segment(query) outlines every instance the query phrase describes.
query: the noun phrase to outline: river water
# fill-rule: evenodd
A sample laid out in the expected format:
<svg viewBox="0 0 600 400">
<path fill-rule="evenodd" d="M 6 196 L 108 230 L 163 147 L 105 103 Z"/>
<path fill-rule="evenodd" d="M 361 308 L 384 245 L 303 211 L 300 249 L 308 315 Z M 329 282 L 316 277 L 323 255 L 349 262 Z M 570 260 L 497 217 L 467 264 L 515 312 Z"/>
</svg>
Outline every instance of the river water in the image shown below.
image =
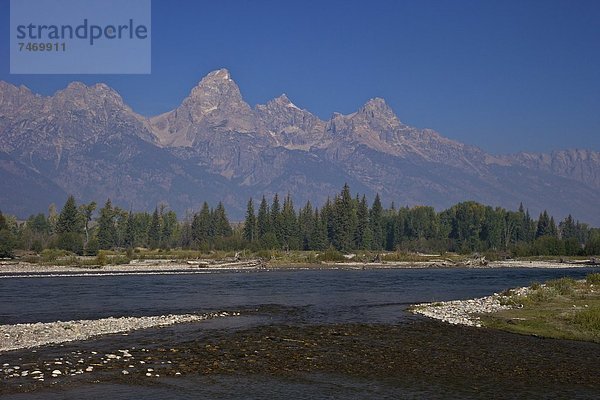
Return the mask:
<svg viewBox="0 0 600 400">
<path fill-rule="evenodd" d="M 77 399 L 86 397 L 97 399 L 187 399 L 204 398 L 227 399 L 272 398 L 348 399 L 371 398 L 549 398 L 593 398 L 600 394 L 596 367 L 600 359 L 600 348 L 595 344 L 543 339 L 464 327 L 455 327 L 414 316 L 405 311 L 408 306 L 415 303 L 479 297 L 506 289 L 565 276 L 583 278 L 590 269 L 509 269 L 280 270 L 247 272 L 237 271 L 201 274 L 50 277 L 0 279 L 0 324 L 100 318 L 112 316 L 137 316 L 225 311 L 240 311 L 241 317 L 210 320 L 201 323 L 135 332 L 127 336 L 111 336 L 85 342 L 0 354 L 0 359 L 9 363 L 65 358 L 79 351 L 115 352 L 117 348 L 146 348 L 148 362 L 169 363 L 170 370 L 150 381 L 134 374 L 125 379 L 115 370 L 31 386 L 0 382 L 3 399 Z M 166 348 L 173 352 L 168 361 L 163 357 Z M 175 377 L 172 373 L 175 369 L 182 374 Z"/>
</svg>

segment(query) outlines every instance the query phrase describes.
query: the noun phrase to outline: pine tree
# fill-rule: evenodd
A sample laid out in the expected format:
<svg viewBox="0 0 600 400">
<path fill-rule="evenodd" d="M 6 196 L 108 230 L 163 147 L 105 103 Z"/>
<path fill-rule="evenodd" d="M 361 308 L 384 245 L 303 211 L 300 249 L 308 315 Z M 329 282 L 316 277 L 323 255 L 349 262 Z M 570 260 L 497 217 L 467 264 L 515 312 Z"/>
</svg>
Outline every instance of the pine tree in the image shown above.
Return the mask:
<svg viewBox="0 0 600 400">
<path fill-rule="evenodd" d="M 380 199 L 379 194 L 376 194 L 372 207 L 370 211 L 370 220 L 372 236 L 373 237 L 372 244 L 372 250 L 382 250 L 384 245 L 384 239 L 383 210 Z"/>
<path fill-rule="evenodd" d="M 78 210 L 74 197 L 71 194 L 68 198 L 56 222 L 56 232 L 58 233 L 57 244 L 58 248 L 70 251 L 77 254 L 83 254 L 83 241 L 81 233 L 83 229 L 83 219 Z"/>
<path fill-rule="evenodd" d="M 161 240 L 161 218 L 159 213 L 158 206 L 153 212 L 151 221 L 148 230 L 148 244 L 151 249 L 155 249 L 159 247 Z"/>
<path fill-rule="evenodd" d="M 355 245 L 357 249 L 366 250 L 371 248 L 372 244 L 372 235 L 370 223 L 369 218 L 369 211 L 366 199 L 367 198 L 363 195 L 362 199 L 358 205 L 357 212 L 357 227 L 356 232 Z"/>
<path fill-rule="evenodd" d="M 163 210 L 161 221 L 162 222 L 161 243 L 161 248 L 170 248 L 171 246 L 176 240 L 175 236 L 177 235 L 178 227 L 177 214 L 171 210 L 165 213 Z"/>
<path fill-rule="evenodd" d="M 550 217 L 549 230 L 549 235 L 555 238 L 558 238 L 558 229 L 553 216 Z"/>
<path fill-rule="evenodd" d="M 330 246 L 327 237 L 327 222 L 322 216 L 318 209 L 315 209 L 314 218 L 314 222 L 313 229 L 310 235 L 309 250 L 321 251 L 325 250 Z"/>
<path fill-rule="evenodd" d="M 577 239 L 577 228 L 572 216 L 569 214 L 564 220 L 559 223 L 559 227 L 560 237 L 565 240 L 573 238 Z"/>
<path fill-rule="evenodd" d="M 15 240 L 14 236 L 9 228 L 9 226 L 5 216 L 4 216 L 0 210 L 0 258 L 13 258 L 14 256 Z"/>
<path fill-rule="evenodd" d="M 540 215 L 538 219 L 536 232 L 535 234 L 535 238 L 538 238 L 544 236 L 551 235 L 550 219 L 546 210 L 544 210 Z"/>
<path fill-rule="evenodd" d="M 100 209 L 100 215 L 98 219 L 98 228 L 97 235 L 98 245 L 100 249 L 110 249 L 114 247 L 116 242 L 115 227 L 115 213 L 112 207 L 111 199 L 108 199 L 102 209 Z"/>
<path fill-rule="evenodd" d="M 272 231 L 272 228 L 269 208 L 266 200 L 263 195 L 259 208 L 257 218 L 257 231 L 259 240 L 263 240 L 266 234 Z"/>
<path fill-rule="evenodd" d="M 82 219 L 77 207 L 74 197 L 70 195 L 62 209 L 57 222 L 56 230 L 58 234 L 71 233 L 81 233 L 82 229 Z"/>
<path fill-rule="evenodd" d="M 345 184 L 340 195 L 336 197 L 334 206 L 333 244 L 338 250 L 345 251 L 350 251 L 354 246 L 354 242 L 356 226 L 356 210 L 354 206 L 354 201 L 351 196 L 349 186 Z"/>
<path fill-rule="evenodd" d="M 298 224 L 300 247 L 303 250 L 310 250 L 311 236 L 314 230 L 315 218 L 312 206 L 309 200 L 304 207 L 300 211 L 298 217 Z"/>
<path fill-rule="evenodd" d="M 272 231 L 274 235 L 277 242 L 277 248 L 281 244 L 283 239 L 282 224 L 282 218 L 281 211 L 278 194 L 276 193 L 274 196 L 272 204 L 270 210 L 270 218 L 272 227 Z"/>
<path fill-rule="evenodd" d="M 214 233 L 215 237 L 227 237 L 231 236 L 233 232 L 228 220 L 223 203 L 219 202 L 216 209 L 214 211 L 213 215 L 213 219 Z"/>
<path fill-rule="evenodd" d="M 209 242 L 211 238 L 211 227 L 212 223 L 210 210 L 207 202 L 204 202 L 201 211 L 193 216 L 192 225 L 191 227 L 192 231 L 192 239 L 194 243 L 198 246 Z"/>
<path fill-rule="evenodd" d="M 299 248 L 298 225 L 297 219 L 292 200 L 289 194 L 285 197 L 281 218 L 281 228 L 282 244 L 286 249 L 286 250 Z"/>
<path fill-rule="evenodd" d="M 250 198 L 247 204 L 247 209 L 246 214 L 243 231 L 243 236 L 245 240 L 251 243 L 255 242 L 258 238 L 257 229 L 257 221 L 256 217 L 252 198 Z"/>
<path fill-rule="evenodd" d="M 136 241 L 136 228 L 135 219 L 132 211 L 129 211 L 127 218 L 127 222 L 125 235 L 124 240 L 124 244 L 126 248 L 134 248 Z"/>
<path fill-rule="evenodd" d="M 334 218 L 334 206 L 331 200 L 328 197 L 320 212 L 320 217 L 325 228 L 325 242 L 328 244 L 332 244 L 334 235 L 334 227 L 335 223 Z"/>
</svg>

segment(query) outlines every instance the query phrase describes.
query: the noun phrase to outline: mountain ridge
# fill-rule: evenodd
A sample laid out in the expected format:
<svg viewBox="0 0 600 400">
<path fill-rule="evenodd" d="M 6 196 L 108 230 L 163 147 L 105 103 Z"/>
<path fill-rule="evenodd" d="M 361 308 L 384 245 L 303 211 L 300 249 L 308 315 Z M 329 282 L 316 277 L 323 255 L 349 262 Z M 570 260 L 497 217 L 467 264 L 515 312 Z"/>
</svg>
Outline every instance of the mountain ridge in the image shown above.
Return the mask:
<svg viewBox="0 0 600 400">
<path fill-rule="evenodd" d="M 404 205 L 427 204 L 442 208 L 462 200 L 479 200 L 491 205 L 515 208 L 521 200 L 535 213 L 545 208 L 560 217 L 570 214 L 597 224 L 600 220 L 592 204 L 600 204 L 600 153 L 589 150 L 563 150 L 550 153 L 521 153 L 496 156 L 476 147 L 449 139 L 430 129 L 420 129 L 405 125 L 384 100 L 376 97 L 369 100 L 355 112 L 347 115 L 335 113 L 327 120 L 322 120 L 308 111 L 298 107 L 284 94 L 254 108 L 244 101 L 241 91 L 227 69 L 219 69 L 204 76 L 175 109 L 156 116 L 144 117 L 134 112 L 114 89 L 102 83 L 88 86 L 76 81 L 51 96 L 40 96 L 23 87 L 0 81 L 0 151 L 23 167 L 29 169 L 65 192 L 76 194 L 82 201 L 101 200 L 109 195 L 117 203 L 137 204 L 141 207 L 152 207 L 152 202 L 164 202 L 177 211 L 196 209 L 202 200 L 223 201 L 239 220 L 248 197 L 287 191 L 301 202 L 310 200 L 318 205 L 347 181 L 359 191 L 371 196 L 378 191 L 386 201 Z M 10 213 L 8 198 L 0 207 Z"/>
</svg>

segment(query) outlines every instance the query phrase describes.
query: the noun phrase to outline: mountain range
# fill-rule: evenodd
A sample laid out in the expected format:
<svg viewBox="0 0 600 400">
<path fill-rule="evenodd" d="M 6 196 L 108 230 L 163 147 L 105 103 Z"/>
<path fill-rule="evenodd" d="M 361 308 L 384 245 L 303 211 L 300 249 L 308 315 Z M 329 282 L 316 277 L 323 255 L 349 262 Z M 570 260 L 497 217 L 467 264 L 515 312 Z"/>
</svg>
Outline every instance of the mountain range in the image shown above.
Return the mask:
<svg viewBox="0 0 600 400">
<path fill-rule="evenodd" d="M 451 140 L 430 129 L 418 129 L 404 124 L 382 98 L 373 98 L 349 116 L 335 113 L 326 121 L 297 106 L 284 94 L 266 104 L 252 107 L 244 101 L 241 92 L 225 68 L 207 74 L 177 108 L 164 114 L 148 118 L 134 112 L 116 91 L 104 84 L 85 85 L 76 81 L 51 96 L 40 96 L 23 87 L 0 81 L 0 210 L 23 217 L 46 210 L 50 203 L 62 204 L 68 194 L 74 194 L 79 201 L 103 201 L 107 198 L 125 208 L 152 210 L 160 202 L 180 213 L 196 210 L 204 200 L 212 204 L 222 200 L 234 221 L 242 219 L 248 198 L 290 193 L 298 205 L 310 200 L 319 206 L 347 182 L 354 192 L 363 193 L 372 198 L 378 192 L 386 204 L 393 202 L 398 206 L 425 204 L 440 209 L 465 200 L 514 209 L 522 202 L 534 216 L 543 209 L 560 218 L 568 215 L 600 226 L 600 153 L 589 150 L 566 150 L 543 154 L 523 153 L 498 156 L 487 153 L 476 147 Z"/>
</svg>

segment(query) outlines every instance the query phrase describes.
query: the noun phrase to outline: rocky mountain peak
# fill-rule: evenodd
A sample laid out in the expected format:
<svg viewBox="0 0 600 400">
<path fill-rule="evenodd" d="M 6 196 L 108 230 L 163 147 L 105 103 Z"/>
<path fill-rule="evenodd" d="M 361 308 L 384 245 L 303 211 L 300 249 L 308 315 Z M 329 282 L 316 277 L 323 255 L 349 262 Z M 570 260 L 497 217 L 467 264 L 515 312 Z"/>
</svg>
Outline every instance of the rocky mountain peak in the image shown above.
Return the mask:
<svg viewBox="0 0 600 400">
<path fill-rule="evenodd" d="M 71 82 L 66 88 L 58 91 L 55 95 L 50 98 L 54 106 L 63 106 L 68 108 L 85 109 L 97 109 L 101 108 L 122 109 L 130 109 L 124 103 L 122 97 L 113 89 L 103 83 L 99 83 L 89 86 L 81 82 Z"/>
<path fill-rule="evenodd" d="M 300 110 L 300 108 L 295 105 L 287 96 L 284 92 L 283 94 L 269 102 L 271 104 L 276 104 L 276 105 L 295 109 Z"/>
<path fill-rule="evenodd" d="M 203 80 L 224 80 L 231 81 L 230 72 L 225 68 L 221 68 L 223 69 L 216 70 L 211 72 L 204 77 Z"/>
<path fill-rule="evenodd" d="M 370 121 L 373 120 L 392 122 L 396 125 L 400 125 L 400 121 L 394 112 L 385 101 L 384 99 L 380 98 L 372 98 L 365 103 L 359 110 L 357 114 L 358 117 L 366 119 Z"/>
<path fill-rule="evenodd" d="M 0 81 L 0 115 L 7 113 L 31 101 L 34 97 L 38 98 L 39 96 L 33 94 L 27 87 L 22 85 L 18 87 L 4 81 Z"/>
<path fill-rule="evenodd" d="M 247 114 L 251 111 L 249 105 L 244 102 L 239 88 L 230 75 L 228 69 L 220 69 L 210 73 L 203 78 L 196 87 L 193 88 L 189 96 L 183 101 L 182 106 L 188 109 L 192 116 L 195 122 L 199 121 L 204 115 L 212 113 L 229 112 Z"/>
</svg>

